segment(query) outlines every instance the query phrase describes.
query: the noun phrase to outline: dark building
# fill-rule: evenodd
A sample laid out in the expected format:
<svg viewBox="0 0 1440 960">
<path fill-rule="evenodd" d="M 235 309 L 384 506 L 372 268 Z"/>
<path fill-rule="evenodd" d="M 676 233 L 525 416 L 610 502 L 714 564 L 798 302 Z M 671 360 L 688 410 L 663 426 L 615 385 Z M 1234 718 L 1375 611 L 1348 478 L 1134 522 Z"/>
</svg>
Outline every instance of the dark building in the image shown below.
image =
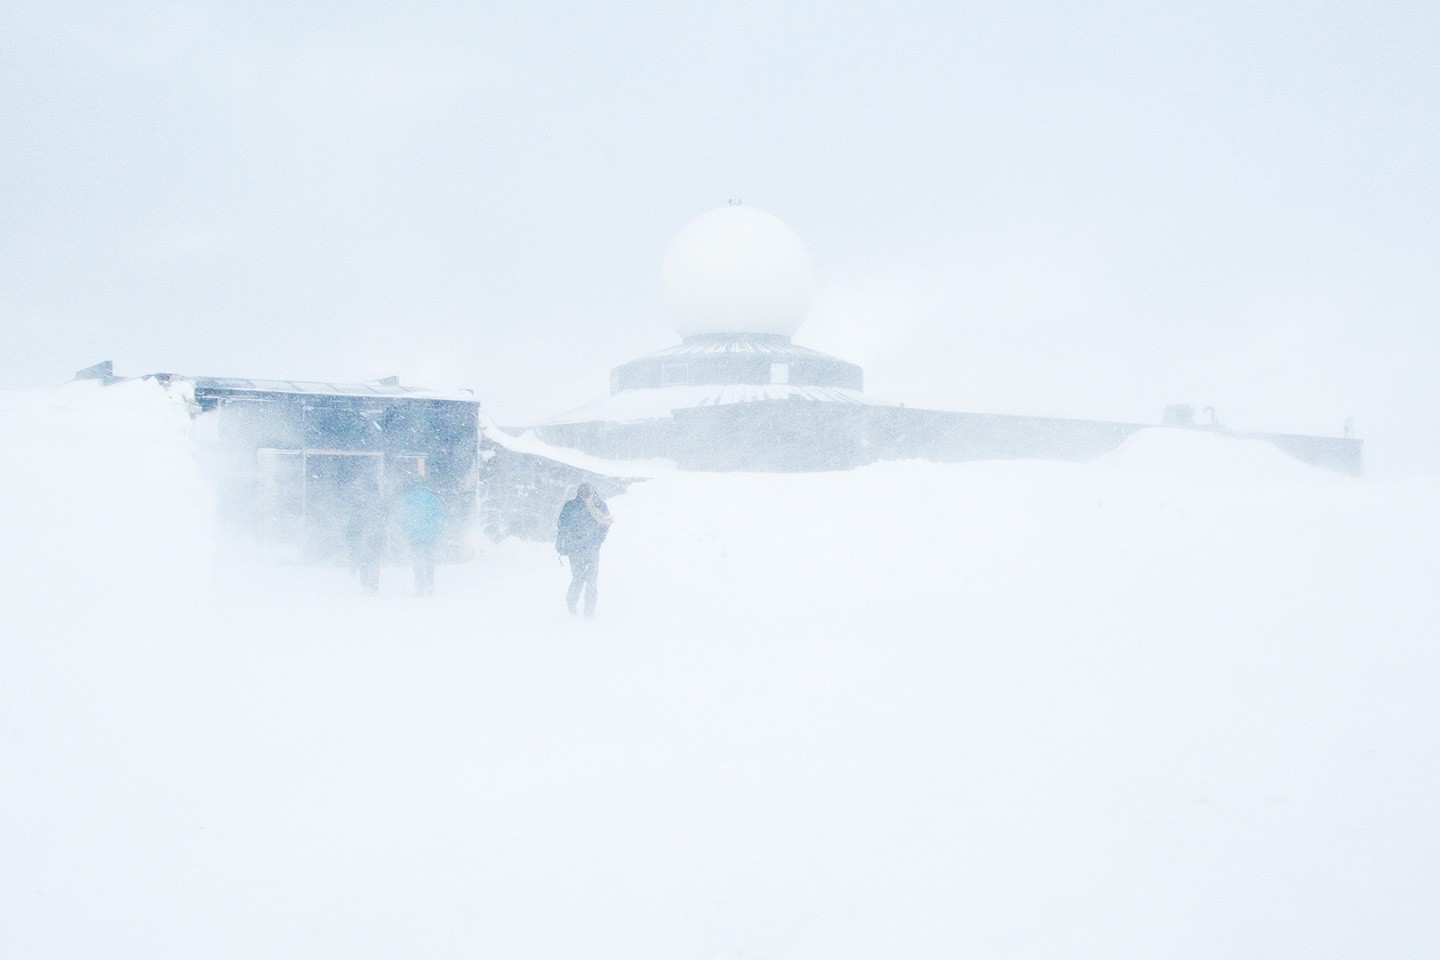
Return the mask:
<svg viewBox="0 0 1440 960">
<path fill-rule="evenodd" d="M 238 524 L 252 528 L 263 543 L 294 551 L 298 558 L 315 563 L 345 557 L 347 528 L 360 510 L 385 511 L 411 486 L 423 481 L 439 495 L 448 515 L 441 555 L 453 559 L 464 552 L 464 534 L 473 520 L 478 482 L 479 403 L 468 390 L 447 392 L 404 386 L 394 377 L 361 384 L 347 384 L 155 374 L 154 379 L 188 388 L 198 419 L 210 434 L 222 509 Z"/>
<path fill-rule="evenodd" d="M 144 376 L 183 393 L 196 420 L 197 447 L 216 486 L 220 511 L 231 526 L 252 531 L 258 540 L 282 556 L 313 563 L 339 562 L 347 556 L 347 530 L 364 509 L 387 515 L 397 498 L 422 477 L 446 505 L 447 527 L 440 551 L 442 561 L 464 558 L 474 529 L 495 541 L 511 535 L 543 540 L 553 536 L 554 517 L 577 483 L 588 481 L 607 497 L 623 491 L 631 480 L 587 468 L 573 456 L 555 459 L 492 427 L 469 390 L 444 391 L 403 385 L 394 377 L 358 384 L 225 378 L 159 373 Z M 108 361 L 78 372 L 75 378 L 119 382 Z M 398 556 L 402 549 L 398 530 L 388 529 L 389 552 Z"/>
</svg>

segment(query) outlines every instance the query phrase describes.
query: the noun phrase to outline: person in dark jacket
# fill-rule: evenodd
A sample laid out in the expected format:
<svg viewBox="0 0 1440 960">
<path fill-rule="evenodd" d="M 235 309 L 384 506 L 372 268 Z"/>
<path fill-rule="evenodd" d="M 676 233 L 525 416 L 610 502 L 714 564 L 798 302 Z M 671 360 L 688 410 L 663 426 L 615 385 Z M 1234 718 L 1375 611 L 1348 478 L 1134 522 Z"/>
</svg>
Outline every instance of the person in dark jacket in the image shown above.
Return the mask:
<svg viewBox="0 0 1440 960">
<path fill-rule="evenodd" d="M 380 568 L 386 545 L 386 514 L 374 490 L 361 490 L 355 496 L 346 530 L 351 572 L 359 575 L 362 591 L 367 594 L 376 594 L 379 589 Z"/>
<path fill-rule="evenodd" d="M 572 615 L 577 613 L 577 606 L 582 590 L 585 595 L 584 613 L 587 618 L 593 615 L 598 592 L 598 555 L 612 522 L 612 517 L 605 502 L 598 497 L 590 484 L 584 482 L 578 486 L 576 496 L 564 504 L 557 522 L 556 551 L 569 558 L 572 580 L 566 598 L 569 611 Z"/>
</svg>

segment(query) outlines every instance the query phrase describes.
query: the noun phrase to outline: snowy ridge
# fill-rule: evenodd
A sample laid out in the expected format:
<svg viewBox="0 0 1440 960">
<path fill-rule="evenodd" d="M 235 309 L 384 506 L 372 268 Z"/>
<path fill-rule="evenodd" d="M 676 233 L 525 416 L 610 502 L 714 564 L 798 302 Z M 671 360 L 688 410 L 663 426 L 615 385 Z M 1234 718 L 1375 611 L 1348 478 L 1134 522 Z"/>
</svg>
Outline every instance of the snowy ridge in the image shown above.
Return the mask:
<svg viewBox="0 0 1440 960">
<path fill-rule="evenodd" d="M 1097 459 L 1096 464 L 1130 472 L 1164 475 L 1183 482 L 1251 481 L 1354 484 L 1354 478 L 1304 464 L 1264 440 L 1228 437 L 1220 434 L 1181 428 L 1152 427 L 1137 431 L 1126 439 L 1114 450 Z"/>
</svg>

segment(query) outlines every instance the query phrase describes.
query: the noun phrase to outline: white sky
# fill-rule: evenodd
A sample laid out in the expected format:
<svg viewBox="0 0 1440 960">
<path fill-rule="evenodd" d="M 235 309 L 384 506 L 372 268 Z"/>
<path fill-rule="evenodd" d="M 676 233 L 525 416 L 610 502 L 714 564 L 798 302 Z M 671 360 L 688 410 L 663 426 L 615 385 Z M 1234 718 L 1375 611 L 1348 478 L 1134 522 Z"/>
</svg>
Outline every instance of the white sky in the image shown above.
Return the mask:
<svg viewBox="0 0 1440 960">
<path fill-rule="evenodd" d="M 1212 405 L 1229 426 L 1333 434 L 1352 416 L 1374 471 L 1440 470 L 1440 192 L 1440 4 L 1425 2 L 894 4 L 519 4 L 67 3 L 9 0 L 0 14 L 0 387 L 48 386 L 103 358 L 120 371 L 358 380 L 396 373 L 419 384 L 473 386 L 501 423 L 528 423 L 605 394 L 609 367 L 676 341 L 660 300 L 660 264 L 673 233 L 699 213 L 737 197 L 786 219 L 807 242 L 817 272 L 816 306 L 795 340 L 863 364 L 869 392 L 915 406 L 1155 421 L 1166 402 Z"/>
</svg>

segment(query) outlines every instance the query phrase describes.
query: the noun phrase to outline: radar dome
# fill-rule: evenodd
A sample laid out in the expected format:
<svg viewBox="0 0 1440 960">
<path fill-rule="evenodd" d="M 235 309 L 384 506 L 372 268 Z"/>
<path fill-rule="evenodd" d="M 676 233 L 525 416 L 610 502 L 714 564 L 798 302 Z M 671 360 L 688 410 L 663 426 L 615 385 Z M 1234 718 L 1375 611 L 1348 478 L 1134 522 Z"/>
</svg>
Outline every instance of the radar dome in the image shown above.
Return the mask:
<svg viewBox="0 0 1440 960">
<path fill-rule="evenodd" d="M 811 262 L 800 237 L 779 218 L 758 209 L 735 205 L 704 213 L 681 229 L 667 252 L 662 272 L 663 295 L 675 328 L 682 338 L 711 333 L 762 333 L 791 337 L 800 327 L 810 302 Z"/>
</svg>

